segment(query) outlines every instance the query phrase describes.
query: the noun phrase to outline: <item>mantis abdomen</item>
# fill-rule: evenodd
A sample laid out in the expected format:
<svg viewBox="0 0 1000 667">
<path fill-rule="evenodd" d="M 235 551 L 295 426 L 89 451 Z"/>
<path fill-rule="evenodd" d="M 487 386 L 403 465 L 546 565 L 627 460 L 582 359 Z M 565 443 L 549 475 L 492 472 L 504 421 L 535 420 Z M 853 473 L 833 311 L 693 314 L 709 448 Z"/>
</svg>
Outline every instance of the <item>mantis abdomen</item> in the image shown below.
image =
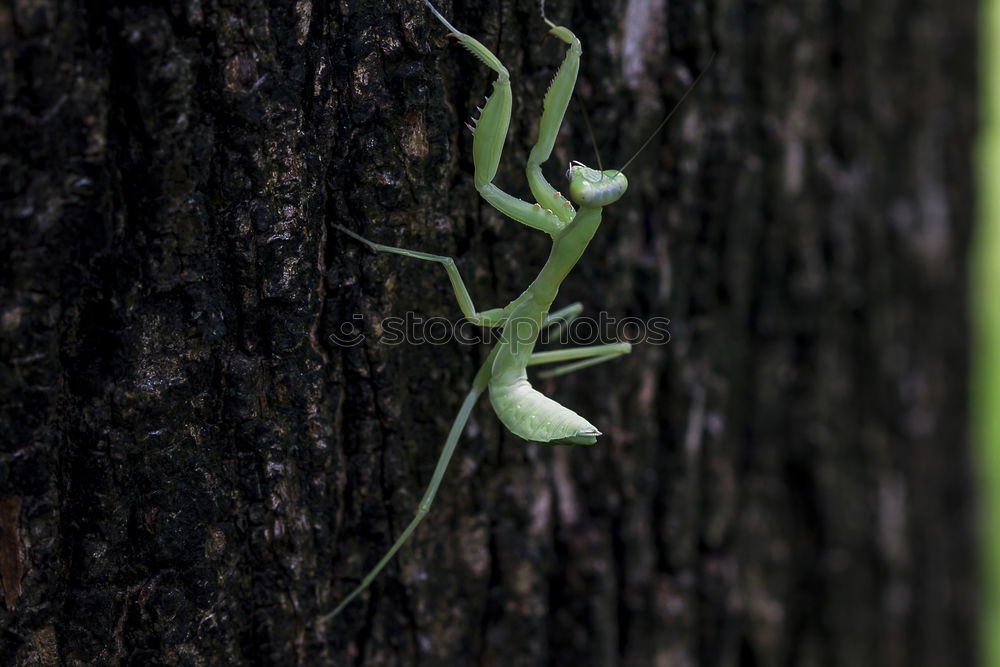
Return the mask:
<svg viewBox="0 0 1000 667">
<path fill-rule="evenodd" d="M 526 372 L 522 370 L 522 376 L 504 383 L 495 379 L 489 384 L 489 396 L 496 415 L 512 433 L 527 440 L 553 444 L 594 444 L 601 432 L 587 420 L 572 410 L 556 402 L 533 388 L 527 379 Z"/>
<path fill-rule="evenodd" d="M 535 390 L 527 380 L 526 368 L 531 361 L 534 347 L 561 282 L 580 258 L 601 222 L 601 208 L 584 206 L 556 237 L 550 256 L 538 276 L 521 296 L 513 302 L 492 367 L 489 394 L 491 402 L 498 417 L 512 433 L 527 440 L 553 444 L 594 444 L 601 432 L 582 416 Z"/>
</svg>

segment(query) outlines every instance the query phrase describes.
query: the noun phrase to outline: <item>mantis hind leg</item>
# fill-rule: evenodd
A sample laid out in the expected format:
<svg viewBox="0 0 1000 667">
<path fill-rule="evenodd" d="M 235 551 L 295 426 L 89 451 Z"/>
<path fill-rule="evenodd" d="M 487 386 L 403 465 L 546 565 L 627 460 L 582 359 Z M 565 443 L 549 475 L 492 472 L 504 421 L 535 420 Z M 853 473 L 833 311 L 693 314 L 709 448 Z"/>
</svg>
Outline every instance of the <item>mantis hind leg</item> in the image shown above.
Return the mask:
<svg viewBox="0 0 1000 667">
<path fill-rule="evenodd" d="M 460 409 L 453 422 L 429 484 L 422 497 L 414 517 L 379 561 L 364 577 L 360 583 L 329 613 L 319 617 L 318 623 L 322 624 L 336 616 L 353 600 L 365 590 L 406 542 L 423 519 L 429 512 L 438 489 L 459 441 L 461 435 L 477 400 L 487 388 L 495 351 L 487 359 L 476 375 L 472 388 L 465 398 Z"/>
<path fill-rule="evenodd" d="M 528 363 L 529 366 L 576 360 L 572 363 L 566 364 L 538 374 L 539 378 L 546 378 L 564 375 L 585 368 L 609 361 L 621 355 L 628 354 L 631 350 L 631 345 L 627 343 L 613 343 L 608 344 L 567 349 L 563 350 L 547 351 L 533 353 Z"/>
<path fill-rule="evenodd" d="M 554 331 L 555 335 L 559 335 L 565 327 L 569 326 L 583 311 L 583 305 L 579 302 L 575 302 L 565 307 L 549 313 L 544 320 L 542 326 L 543 331 L 550 334 Z"/>
<path fill-rule="evenodd" d="M 539 378 L 549 378 L 563 375 L 608 361 L 631 351 L 631 345 L 627 343 L 614 343 L 601 345 L 581 347 L 562 350 L 536 352 L 531 355 L 527 365 L 532 366 L 568 361 L 572 362 L 538 374 Z M 583 305 L 577 302 L 549 314 L 543 323 L 543 328 L 550 338 L 557 337 L 582 313 Z"/>
<path fill-rule="evenodd" d="M 506 320 L 507 309 L 499 308 L 482 311 L 476 311 L 470 294 L 463 280 L 453 259 L 449 257 L 375 243 L 355 233 L 340 225 L 334 224 L 333 226 L 358 241 L 378 252 L 387 252 L 413 258 L 440 263 L 445 269 L 451 282 L 454 292 L 464 316 L 471 322 L 480 326 L 491 327 L 501 326 Z"/>
</svg>

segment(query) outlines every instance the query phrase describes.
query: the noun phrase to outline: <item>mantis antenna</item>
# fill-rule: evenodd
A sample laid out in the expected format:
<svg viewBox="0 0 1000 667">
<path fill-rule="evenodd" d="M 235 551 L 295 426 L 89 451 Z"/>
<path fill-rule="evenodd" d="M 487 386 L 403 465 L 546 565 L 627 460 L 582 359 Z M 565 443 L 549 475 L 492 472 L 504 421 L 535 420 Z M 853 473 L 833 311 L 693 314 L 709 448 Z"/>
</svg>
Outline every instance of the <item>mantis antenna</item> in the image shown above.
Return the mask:
<svg viewBox="0 0 1000 667">
<path fill-rule="evenodd" d="M 586 128 L 593 147 L 594 148 L 599 170 L 603 172 L 603 167 L 598 146 L 589 116 L 586 105 L 581 98 L 577 98 L 581 108 Z"/>
<path fill-rule="evenodd" d="M 688 87 L 682 96 L 666 116 L 636 151 L 616 173 L 622 173 L 642 152 L 666 125 L 671 118 L 698 84 L 704 75 L 711 68 L 717 52 L 713 52 L 708 64 L 704 67 L 692 83 Z"/>
<path fill-rule="evenodd" d="M 551 21 L 547 17 L 545 13 L 545 0 L 539 0 L 540 12 L 542 18 L 544 22 L 552 28 L 558 27 Z"/>
</svg>

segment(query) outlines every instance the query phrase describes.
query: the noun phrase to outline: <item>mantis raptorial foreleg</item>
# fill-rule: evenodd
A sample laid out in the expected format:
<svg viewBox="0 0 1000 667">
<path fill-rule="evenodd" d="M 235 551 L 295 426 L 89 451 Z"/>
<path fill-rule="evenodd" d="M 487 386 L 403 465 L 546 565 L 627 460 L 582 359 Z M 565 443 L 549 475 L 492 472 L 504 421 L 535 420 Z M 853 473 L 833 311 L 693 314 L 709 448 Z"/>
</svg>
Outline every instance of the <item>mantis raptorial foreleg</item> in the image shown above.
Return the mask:
<svg viewBox="0 0 1000 667">
<path fill-rule="evenodd" d="M 551 155 L 560 127 L 572 95 L 578 73 L 582 48 L 580 42 L 568 29 L 557 26 L 546 18 L 545 22 L 551 27 L 549 34 L 556 37 L 569 45 L 568 52 L 548 89 L 543 102 L 543 112 L 539 127 L 539 136 L 529 155 L 526 172 L 529 187 L 540 207 L 552 210 L 564 224 L 572 220 L 576 212 L 571 203 L 546 180 L 541 170 L 541 165 L 547 161 Z"/>
<path fill-rule="evenodd" d="M 485 64 L 499 74 L 493 85 L 493 91 L 475 122 L 473 148 L 476 188 L 484 199 L 503 214 L 530 227 L 543 231 L 551 236 L 558 234 L 572 216 L 563 211 L 563 203 L 572 208 L 568 201 L 556 196 L 555 190 L 543 178 L 539 168 L 536 175 L 529 161 L 529 180 L 533 193 L 537 187 L 540 193 L 552 193 L 545 196 L 545 203 L 531 204 L 506 193 L 492 183 L 498 168 L 509 125 L 512 97 L 508 71 L 496 56 L 477 40 L 455 28 L 428 2 L 431 11 L 450 31 L 455 38 Z M 564 63 L 575 58 L 577 64 L 570 67 L 560 80 L 560 89 L 570 86 L 564 94 L 556 93 L 557 100 L 547 112 L 548 119 L 543 126 L 545 139 L 540 133 L 537 158 L 543 154 L 547 159 L 562 120 L 577 75 L 579 55 L 571 50 Z M 563 27 L 560 38 L 575 41 L 579 51 L 579 41 Z M 546 100 L 553 95 L 555 79 Z"/>
</svg>

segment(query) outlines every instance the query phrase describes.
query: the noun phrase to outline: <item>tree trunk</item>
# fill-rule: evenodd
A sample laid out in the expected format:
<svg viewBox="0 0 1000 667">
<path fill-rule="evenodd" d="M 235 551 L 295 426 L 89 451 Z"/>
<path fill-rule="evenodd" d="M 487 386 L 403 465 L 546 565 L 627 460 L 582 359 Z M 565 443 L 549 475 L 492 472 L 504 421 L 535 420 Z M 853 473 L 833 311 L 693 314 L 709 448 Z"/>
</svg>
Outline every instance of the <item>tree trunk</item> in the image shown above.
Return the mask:
<svg viewBox="0 0 1000 667">
<path fill-rule="evenodd" d="M 340 224 L 379 242 L 455 257 L 479 309 L 502 306 L 523 291 L 548 254 L 548 237 L 504 218 L 480 199 L 473 185 L 472 138 L 462 124 L 491 89 L 493 74 L 454 41 L 419 1 L 167 3 L 16 0 L 1 5 L 3 123 L 2 444 L 0 451 L 0 663 L 17 665 L 973 665 L 976 607 L 967 413 L 966 267 L 972 198 L 970 153 L 975 126 L 974 5 L 950 2 L 548 1 L 547 14 L 580 36 L 585 58 L 576 98 L 586 103 L 605 167 L 622 165 L 717 52 L 714 64 L 663 132 L 629 169 L 630 186 L 561 290 L 557 306 L 580 300 L 594 321 L 669 318 L 670 344 L 643 343 L 618 361 L 537 385 L 605 432 L 594 447 L 554 447 L 521 441 L 501 427 L 485 399 L 476 407 L 429 517 L 369 591 L 329 623 L 316 622 L 353 588 L 412 517 L 452 420 L 487 347 L 456 342 L 390 345 L 386 317 L 409 318 L 410 331 L 436 338 L 460 312 L 441 266 L 369 250 L 332 227 Z M 511 71 L 515 107 L 497 184 L 527 198 L 523 172 L 549 81 L 563 55 L 562 43 L 548 39 L 534 0 L 439 5 L 447 18 L 493 50 Z M 573 104 L 547 171 L 556 184 L 570 159 L 595 162 L 580 108 Z"/>
</svg>

